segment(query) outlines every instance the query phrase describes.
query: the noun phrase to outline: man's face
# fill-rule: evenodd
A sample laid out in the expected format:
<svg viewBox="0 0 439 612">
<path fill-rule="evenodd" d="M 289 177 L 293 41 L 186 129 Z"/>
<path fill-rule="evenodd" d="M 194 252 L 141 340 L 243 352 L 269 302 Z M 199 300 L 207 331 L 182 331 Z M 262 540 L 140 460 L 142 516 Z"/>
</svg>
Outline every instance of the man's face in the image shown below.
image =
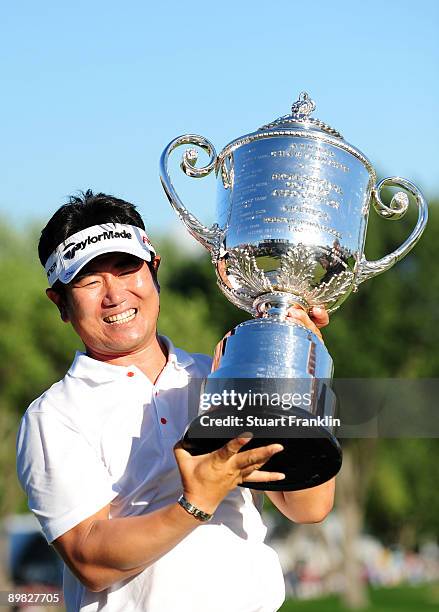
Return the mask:
<svg viewBox="0 0 439 612">
<path fill-rule="evenodd" d="M 136 353 L 147 347 L 155 339 L 157 319 L 159 312 L 159 295 L 150 270 L 146 262 L 131 255 L 120 253 L 111 253 L 96 258 L 89 262 L 65 289 L 65 297 L 61 306 L 53 295 L 53 290 L 48 290 L 48 295 L 60 308 L 63 319 L 70 322 L 84 343 L 90 356 L 97 358 L 108 358 Z M 158 257 L 151 263 L 156 270 L 160 261 Z"/>
</svg>

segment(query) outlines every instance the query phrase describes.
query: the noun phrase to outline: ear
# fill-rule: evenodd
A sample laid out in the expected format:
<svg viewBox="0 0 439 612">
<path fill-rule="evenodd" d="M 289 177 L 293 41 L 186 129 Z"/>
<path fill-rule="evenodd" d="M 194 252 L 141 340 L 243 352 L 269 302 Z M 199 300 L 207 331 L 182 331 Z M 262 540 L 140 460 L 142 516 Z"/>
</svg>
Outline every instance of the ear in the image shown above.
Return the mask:
<svg viewBox="0 0 439 612">
<path fill-rule="evenodd" d="M 157 289 L 157 290 L 160 295 L 160 285 L 157 278 L 157 274 L 161 261 L 161 257 L 157 254 L 151 262 L 151 265 L 154 271 L 153 275 L 152 273 L 153 280 Z"/>
<path fill-rule="evenodd" d="M 152 261 L 152 263 L 151 261 L 152 266 L 156 272 L 158 271 L 161 261 L 161 257 L 158 255 L 156 255 Z"/>
<path fill-rule="evenodd" d="M 69 318 L 67 309 L 64 297 L 58 292 L 52 288 L 47 288 L 46 293 L 47 297 L 56 305 L 59 311 L 62 320 L 66 323 L 70 322 L 70 318 Z"/>
</svg>

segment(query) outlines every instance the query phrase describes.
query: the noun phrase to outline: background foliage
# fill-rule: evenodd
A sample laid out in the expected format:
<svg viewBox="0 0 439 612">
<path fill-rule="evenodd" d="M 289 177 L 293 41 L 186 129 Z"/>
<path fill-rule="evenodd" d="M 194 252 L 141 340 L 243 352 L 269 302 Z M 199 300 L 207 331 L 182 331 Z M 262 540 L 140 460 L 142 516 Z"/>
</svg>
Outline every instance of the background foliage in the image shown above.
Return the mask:
<svg viewBox="0 0 439 612">
<path fill-rule="evenodd" d="M 333 316 L 324 337 L 336 366 L 336 375 L 343 377 L 437 377 L 439 370 L 439 336 L 438 317 L 439 276 L 435 268 L 439 230 L 439 207 L 433 202 L 428 228 L 415 250 L 392 270 L 362 286 Z M 80 344 L 68 325 L 62 323 L 54 307 L 44 295 L 45 278 L 36 256 L 37 228 L 30 227 L 20 233 L 3 220 L 0 224 L 0 430 L 0 515 L 26 509 L 26 503 L 15 478 L 15 434 L 19 420 L 29 403 L 51 384 L 63 376 Z M 439 447 L 437 439 L 400 440 L 378 440 L 365 498 L 367 528 L 388 543 L 402 542 L 414 547 L 426 536 L 436 536 L 439 530 L 439 471 L 437 457 Z M 159 273 L 161 296 L 160 332 L 170 336 L 176 345 L 191 351 L 212 353 L 215 344 L 227 330 L 246 318 L 246 314 L 231 305 L 220 293 L 216 286 L 213 268 L 208 257 L 192 257 L 183 253 L 165 235 L 155 240 L 163 257 Z M 401 222 L 384 222 L 371 211 L 366 252 L 371 260 L 389 252 L 406 238 L 416 218 L 414 212 Z"/>
</svg>

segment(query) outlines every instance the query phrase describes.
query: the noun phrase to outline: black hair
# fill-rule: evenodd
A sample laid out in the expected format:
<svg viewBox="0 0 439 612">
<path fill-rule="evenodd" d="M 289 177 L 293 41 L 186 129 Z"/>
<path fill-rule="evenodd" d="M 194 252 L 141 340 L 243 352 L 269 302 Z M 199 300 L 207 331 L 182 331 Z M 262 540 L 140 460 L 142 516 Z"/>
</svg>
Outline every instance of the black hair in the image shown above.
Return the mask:
<svg viewBox="0 0 439 612">
<path fill-rule="evenodd" d="M 145 229 L 144 223 L 134 204 L 104 193 L 93 194 L 90 189 L 85 192 L 80 192 L 80 196 L 70 196 L 69 201 L 57 210 L 42 230 L 38 246 L 38 252 L 40 261 L 43 267 L 56 247 L 72 235 L 89 227 L 106 223 L 117 223 L 131 225 Z"/>
<path fill-rule="evenodd" d="M 93 194 L 91 189 L 74 196 L 70 196 L 68 202 L 60 207 L 54 214 L 42 230 L 38 246 L 38 252 L 40 261 L 43 267 L 56 247 L 72 235 L 89 227 L 106 223 L 116 223 L 137 226 L 145 231 L 145 226 L 142 218 L 134 204 L 104 193 Z M 157 288 L 159 289 L 156 272 L 149 261 L 148 265 Z M 59 292 L 63 292 L 62 282 L 57 281 L 52 288 Z"/>
</svg>

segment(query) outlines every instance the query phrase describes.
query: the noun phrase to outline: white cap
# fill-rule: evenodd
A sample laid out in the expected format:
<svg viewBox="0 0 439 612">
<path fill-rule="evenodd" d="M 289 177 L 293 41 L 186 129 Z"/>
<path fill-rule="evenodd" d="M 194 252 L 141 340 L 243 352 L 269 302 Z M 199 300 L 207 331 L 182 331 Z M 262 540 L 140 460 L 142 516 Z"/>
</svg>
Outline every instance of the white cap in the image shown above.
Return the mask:
<svg viewBox="0 0 439 612">
<path fill-rule="evenodd" d="M 65 284 L 69 283 L 86 264 L 99 255 L 114 252 L 119 252 L 131 254 L 148 262 L 152 260 L 156 252 L 144 230 L 135 226 L 116 223 L 108 223 L 90 227 L 80 231 L 68 238 L 56 248 L 45 264 L 45 268 L 50 287 L 58 280 Z"/>
</svg>

